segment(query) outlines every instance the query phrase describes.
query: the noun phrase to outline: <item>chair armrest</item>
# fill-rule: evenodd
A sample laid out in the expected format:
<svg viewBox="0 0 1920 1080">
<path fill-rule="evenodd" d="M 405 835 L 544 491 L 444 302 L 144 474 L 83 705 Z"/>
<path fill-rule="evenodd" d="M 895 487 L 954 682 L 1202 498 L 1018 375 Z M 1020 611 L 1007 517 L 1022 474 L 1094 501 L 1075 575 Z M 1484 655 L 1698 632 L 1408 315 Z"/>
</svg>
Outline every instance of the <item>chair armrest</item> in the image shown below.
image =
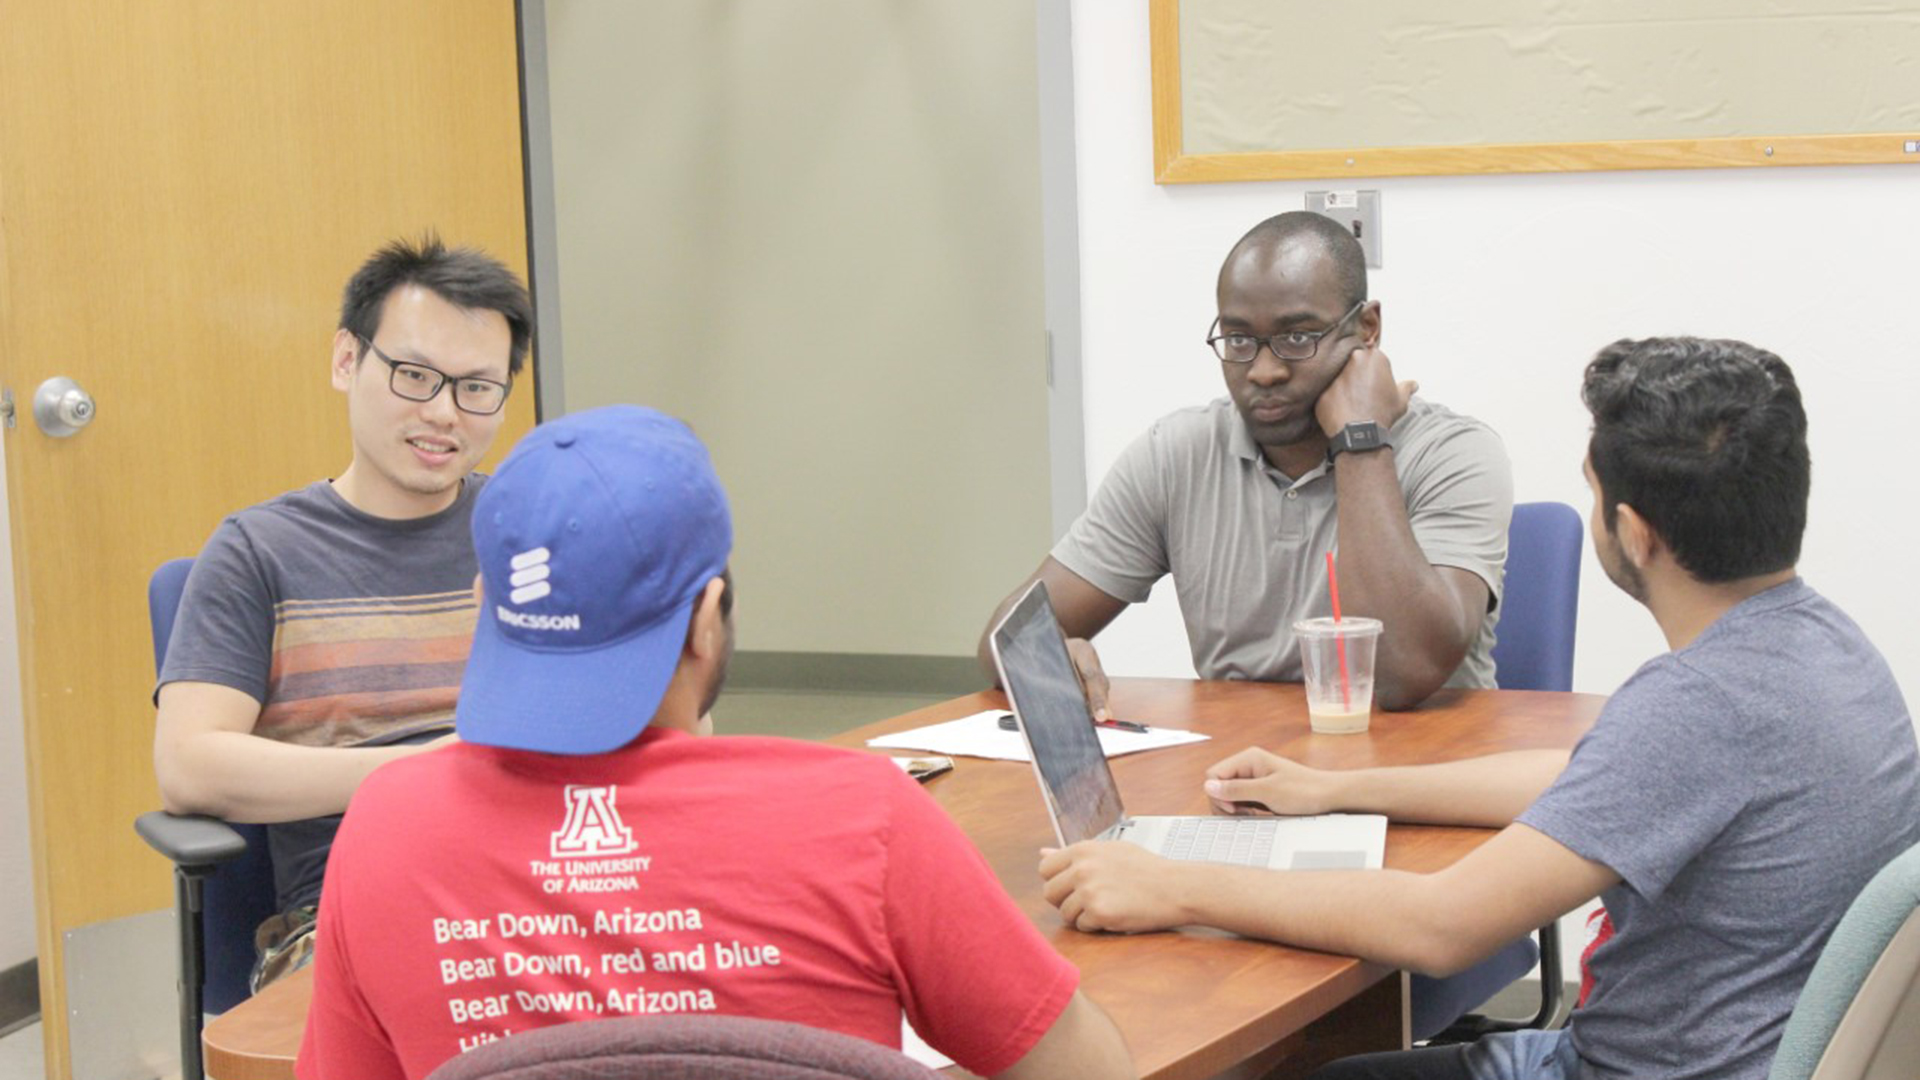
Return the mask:
<svg viewBox="0 0 1920 1080">
<path fill-rule="evenodd" d="M 225 822 L 213 817 L 198 815 L 177 815 L 162 811 L 150 811 L 139 816 L 135 823 L 136 831 L 155 850 L 182 868 L 205 868 L 231 861 L 247 850 L 246 840 Z"/>
</svg>

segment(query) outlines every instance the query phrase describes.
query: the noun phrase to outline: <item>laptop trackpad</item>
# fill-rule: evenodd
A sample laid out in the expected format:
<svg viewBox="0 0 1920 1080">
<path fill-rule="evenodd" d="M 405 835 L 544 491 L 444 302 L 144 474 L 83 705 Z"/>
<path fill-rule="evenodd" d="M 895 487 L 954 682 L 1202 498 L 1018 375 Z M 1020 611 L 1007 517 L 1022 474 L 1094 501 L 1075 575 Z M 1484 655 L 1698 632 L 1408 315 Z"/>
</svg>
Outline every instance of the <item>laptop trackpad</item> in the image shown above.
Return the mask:
<svg viewBox="0 0 1920 1080">
<path fill-rule="evenodd" d="M 1368 852 L 1356 850 L 1310 850 L 1295 852 L 1287 868 L 1293 870 L 1362 870 L 1369 868 Z"/>
</svg>

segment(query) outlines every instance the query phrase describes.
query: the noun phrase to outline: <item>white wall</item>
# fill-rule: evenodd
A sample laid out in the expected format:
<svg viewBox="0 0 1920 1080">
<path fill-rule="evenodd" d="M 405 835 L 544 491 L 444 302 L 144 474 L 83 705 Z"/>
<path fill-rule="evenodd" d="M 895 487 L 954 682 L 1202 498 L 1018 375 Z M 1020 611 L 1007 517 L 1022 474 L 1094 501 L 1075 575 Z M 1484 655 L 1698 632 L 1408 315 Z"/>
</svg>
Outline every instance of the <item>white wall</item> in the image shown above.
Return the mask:
<svg viewBox="0 0 1920 1080">
<path fill-rule="evenodd" d="M 0 442 L 0 971 L 31 959 L 37 954 L 33 893 L 34 878 L 25 761 L 26 747 L 19 676 L 19 655 L 12 567 L 3 446 Z"/>
<path fill-rule="evenodd" d="M 1419 178 L 1361 182 L 1383 193 L 1383 266 L 1370 283 L 1385 312 L 1384 345 L 1401 377 L 1418 379 L 1426 396 L 1490 422 L 1508 441 L 1519 500 L 1563 500 L 1585 513 L 1591 504 L 1580 473 L 1588 420 L 1577 396 L 1582 367 L 1598 347 L 1618 337 L 1687 334 L 1743 338 L 1780 353 L 1800 377 L 1810 417 L 1815 484 L 1801 573 L 1856 618 L 1885 653 L 1909 696 L 1920 692 L 1920 656 L 1912 631 L 1920 594 L 1914 539 L 1920 525 L 1906 463 L 1920 448 L 1908 434 L 1910 406 L 1920 394 L 1920 325 L 1913 317 L 1920 264 L 1920 168 L 1870 166 Z M 1090 480 L 1097 483 L 1126 444 L 1173 404 L 1204 401 L 1222 392 L 1217 365 L 1203 344 L 1218 263 L 1245 229 L 1272 213 L 1302 208 L 1306 181 L 1159 186 L 1152 183 L 1147 5 L 1078 0 L 1073 4 L 1087 451 Z M 1608 584 L 1589 552 L 1583 576 L 1575 689 L 1607 693 L 1664 645 L 1650 616 Z M 1170 587 L 1101 637 L 1108 668 L 1121 674 L 1192 674 Z"/>
</svg>

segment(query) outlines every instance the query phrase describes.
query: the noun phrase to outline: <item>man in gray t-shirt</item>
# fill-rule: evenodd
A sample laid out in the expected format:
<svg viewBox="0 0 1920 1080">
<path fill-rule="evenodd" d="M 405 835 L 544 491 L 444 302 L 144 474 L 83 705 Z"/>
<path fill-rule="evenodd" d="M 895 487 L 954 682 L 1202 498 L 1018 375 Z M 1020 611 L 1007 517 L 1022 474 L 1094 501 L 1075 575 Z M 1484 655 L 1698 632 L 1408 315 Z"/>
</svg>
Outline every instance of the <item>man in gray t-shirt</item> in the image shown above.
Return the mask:
<svg viewBox="0 0 1920 1080">
<path fill-rule="evenodd" d="M 512 381 L 524 362 L 531 335 L 531 306 L 525 287 L 507 267 L 476 249 L 448 248 L 430 234 L 419 243 L 395 242 L 370 257 L 348 282 L 328 361 L 332 386 L 345 396 L 353 457 L 341 474 L 235 514 L 214 531 L 186 582 L 156 693 L 155 769 L 166 809 L 267 825 L 281 910 L 255 937 L 263 961 L 255 982 L 282 974 L 303 957 L 332 836 L 354 790 L 376 766 L 423 750 L 420 740 L 448 730 L 474 623 L 474 562 L 467 533 L 477 479 L 471 473 L 498 434 Z"/>
<path fill-rule="evenodd" d="M 1574 1046 L 1594 1076 L 1764 1075 L 1782 1026 L 1834 922 L 1875 870 L 1920 839 L 1920 775 L 1911 720 L 1886 661 L 1848 617 L 1797 577 L 1740 602 L 1685 646 L 1648 662 L 1618 690 L 1554 784 L 1516 819 L 1620 877 L 1603 895 L 1616 932 L 1595 950 L 1588 965 L 1595 985 L 1572 1028 Z"/>
<path fill-rule="evenodd" d="M 1483 1080 L 1658 1077 L 1765 1077 L 1787 1017 L 1816 958 L 1846 906 L 1880 867 L 1920 841 L 1920 754 L 1911 717 L 1887 663 L 1849 618 L 1795 575 L 1811 480 L 1804 413 L 1792 373 L 1777 356 L 1741 343 L 1680 338 L 1616 342 L 1589 365 L 1583 394 L 1595 421 L 1587 462 L 1595 550 L 1608 577 L 1652 612 L 1672 650 L 1646 663 L 1611 699 L 1573 752 L 1522 752 L 1414 768 L 1321 771 L 1250 748 L 1209 769 L 1206 793 L 1224 812 L 1255 804 L 1277 812 L 1375 811 L 1405 820 L 1501 827 L 1499 836 L 1440 873 L 1274 872 L 1167 862 L 1124 843 L 1080 843 L 1042 859 L 1047 895 L 1080 930 L 1151 930 L 1190 922 L 1441 974 L 1471 964 L 1511 937 L 1601 895 L 1616 930 L 1591 956 L 1594 990 L 1564 1030 L 1490 1035 L 1476 1044 L 1356 1058 L 1323 1069 L 1324 1080 L 1414 1077 Z"/>
<path fill-rule="evenodd" d="M 276 752 L 347 748 L 369 752 L 336 756 L 333 760 L 372 763 L 449 733 L 476 615 L 470 515 L 485 478 L 469 473 L 446 508 L 418 518 L 386 518 L 363 512 L 325 480 L 232 514 L 217 528 L 194 563 L 159 679 L 162 688 L 200 684 L 236 691 L 258 705 L 249 736 L 272 743 Z M 277 894 L 276 912 L 289 913 L 317 905 L 338 813 L 289 820 L 268 811 L 266 832 Z M 260 780 L 274 777 L 268 765 Z"/>
<path fill-rule="evenodd" d="M 1343 615 L 1373 616 L 1386 622 L 1376 662 L 1376 699 L 1386 708 L 1412 708 L 1443 685 L 1493 687 L 1492 645 L 1512 502 L 1510 468 L 1500 440 L 1486 425 L 1413 396 L 1414 383 L 1398 383 L 1379 342 L 1381 305 L 1366 299 L 1365 259 L 1354 237 L 1323 215 L 1296 211 L 1263 221 L 1238 242 L 1223 264 L 1217 285 L 1218 317 L 1207 339 L 1221 363 L 1229 397 L 1164 417 L 1122 454 L 1085 512 L 1028 581 L 1044 579 L 1097 716 L 1104 716 L 1107 681 L 1089 640 L 1169 573 L 1177 590 L 1196 670 L 1202 677 L 1299 681 L 1300 653 L 1290 628 L 1297 619 L 1331 614 L 1326 555 L 1335 552 Z M 994 613 L 989 630 L 1026 587 L 1023 583 Z M 983 634 L 980 661 L 994 672 Z"/>
</svg>

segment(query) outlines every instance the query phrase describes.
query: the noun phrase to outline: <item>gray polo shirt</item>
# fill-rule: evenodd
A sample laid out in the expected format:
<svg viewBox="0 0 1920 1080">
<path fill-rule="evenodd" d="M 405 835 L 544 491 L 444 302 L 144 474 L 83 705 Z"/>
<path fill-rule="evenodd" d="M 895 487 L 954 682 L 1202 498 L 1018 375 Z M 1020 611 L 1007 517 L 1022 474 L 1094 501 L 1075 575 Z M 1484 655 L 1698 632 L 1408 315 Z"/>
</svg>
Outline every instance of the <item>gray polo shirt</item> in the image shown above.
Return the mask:
<svg viewBox="0 0 1920 1080">
<path fill-rule="evenodd" d="M 1289 628 L 1297 619 L 1331 614 L 1324 555 L 1338 543 L 1333 466 L 1322 464 L 1293 482 L 1266 461 L 1229 398 L 1182 410 L 1162 418 L 1122 453 L 1085 512 L 1050 553 L 1056 560 L 1106 593 L 1132 604 L 1144 601 L 1156 580 L 1172 574 L 1197 671 L 1205 679 L 1302 680 L 1298 646 Z M 1462 568 L 1485 580 L 1493 602 L 1460 667 L 1446 686 L 1494 687 L 1492 649 L 1512 505 L 1511 469 L 1502 442 L 1487 425 L 1416 397 L 1392 431 L 1394 459 L 1414 537 L 1432 565 Z M 1387 635 L 1393 632 L 1393 612 L 1383 615 Z"/>
</svg>

